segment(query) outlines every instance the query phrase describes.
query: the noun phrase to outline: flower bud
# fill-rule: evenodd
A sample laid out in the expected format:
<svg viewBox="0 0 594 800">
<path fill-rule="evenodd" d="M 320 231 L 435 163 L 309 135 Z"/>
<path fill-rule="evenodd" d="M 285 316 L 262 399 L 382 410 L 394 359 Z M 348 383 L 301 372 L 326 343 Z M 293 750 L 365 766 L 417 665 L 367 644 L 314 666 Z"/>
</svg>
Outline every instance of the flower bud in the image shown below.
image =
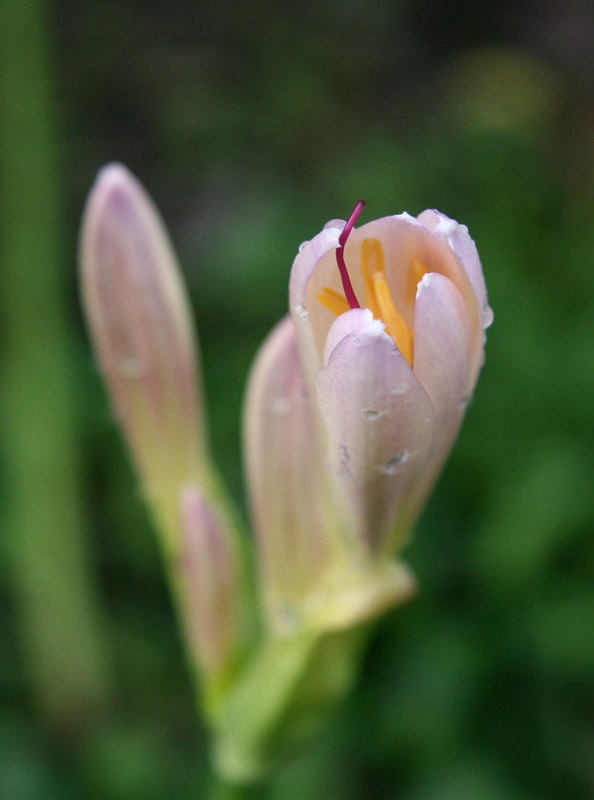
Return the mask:
<svg viewBox="0 0 594 800">
<path fill-rule="evenodd" d="M 316 587 L 328 564 L 334 547 L 327 503 L 328 490 L 312 402 L 306 387 L 290 318 L 284 318 L 272 332 L 262 346 L 251 373 L 247 391 L 244 424 L 246 471 L 254 528 L 257 536 L 262 588 L 268 619 L 274 629 L 282 630 L 294 626 L 304 597 Z"/>
<path fill-rule="evenodd" d="M 101 170 L 87 202 L 82 226 L 80 255 L 84 306 L 90 331 L 108 389 L 148 500 L 170 547 L 176 545 L 178 492 L 181 485 L 202 479 L 206 459 L 200 390 L 198 386 L 196 345 L 187 301 L 174 253 L 159 214 L 141 185 L 121 164 L 111 164 Z"/>
<path fill-rule="evenodd" d="M 415 520 L 452 447 L 484 360 L 484 330 L 492 321 L 481 265 L 467 229 L 436 211 L 425 211 L 416 219 L 407 214 L 383 218 L 354 229 L 354 219 L 364 205 L 360 202 L 348 223 L 333 222 L 301 249 L 291 270 L 290 309 L 309 390 L 316 398 L 325 431 L 331 477 L 338 508 L 345 509 L 344 523 L 351 526 L 371 556 L 397 550 Z"/>
<path fill-rule="evenodd" d="M 308 392 L 296 344 L 293 321 L 287 317 L 278 324 L 263 344 L 252 371 L 247 392 L 244 432 L 247 477 L 254 529 L 257 536 L 261 586 L 269 629 L 274 635 L 287 636 L 301 629 L 328 631 L 349 628 L 410 597 L 415 587 L 413 578 L 403 564 L 393 561 L 370 564 L 366 550 L 349 533 L 342 510 L 334 501 L 315 402 Z M 371 337 L 377 332 L 394 347 L 379 323 L 374 322 L 369 311 L 357 310 L 341 316 L 336 325 L 347 325 L 358 314 L 371 323 Z M 328 396 L 328 426 L 342 426 L 341 403 Z M 350 476 L 355 469 L 346 446 L 339 454 L 345 463 L 337 467 Z M 386 478 L 397 477 L 397 468 L 386 468 Z M 423 407 L 411 408 L 411 415 L 425 413 Z M 370 356 L 363 346 L 361 358 Z M 354 393 L 351 404 L 357 405 L 358 399 Z"/>
</svg>

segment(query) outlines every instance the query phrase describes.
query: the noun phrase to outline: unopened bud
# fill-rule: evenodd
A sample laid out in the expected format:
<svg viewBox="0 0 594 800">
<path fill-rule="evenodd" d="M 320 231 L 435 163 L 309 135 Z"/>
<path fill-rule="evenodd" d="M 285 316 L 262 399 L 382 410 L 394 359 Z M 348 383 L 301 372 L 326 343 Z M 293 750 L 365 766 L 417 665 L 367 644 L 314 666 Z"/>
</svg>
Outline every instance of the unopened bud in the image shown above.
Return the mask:
<svg viewBox="0 0 594 800">
<path fill-rule="evenodd" d="M 81 262 L 84 306 L 91 334 L 108 389 L 149 502 L 169 545 L 174 543 L 179 485 L 200 479 L 204 470 L 205 456 L 201 395 L 198 385 L 196 350 L 188 304 L 174 253 L 159 214 L 141 185 L 121 164 L 111 164 L 101 170 L 87 202 L 81 233 Z"/>
<path fill-rule="evenodd" d="M 307 394 L 292 321 L 287 317 L 274 329 L 261 348 L 249 380 L 244 420 L 244 438 L 247 476 L 254 528 L 257 536 L 262 585 L 269 621 L 276 630 L 285 630 L 294 626 L 303 610 L 303 600 L 318 585 L 330 562 L 336 544 L 332 534 L 332 519 L 327 500 L 328 491 L 313 405 Z"/>
</svg>

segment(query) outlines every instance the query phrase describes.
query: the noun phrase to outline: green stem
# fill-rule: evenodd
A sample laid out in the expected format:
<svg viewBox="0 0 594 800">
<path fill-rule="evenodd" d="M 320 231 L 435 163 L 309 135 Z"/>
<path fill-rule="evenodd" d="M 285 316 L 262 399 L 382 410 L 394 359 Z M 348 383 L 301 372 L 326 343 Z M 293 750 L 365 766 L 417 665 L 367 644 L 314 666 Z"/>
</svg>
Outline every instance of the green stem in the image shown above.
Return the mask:
<svg viewBox="0 0 594 800">
<path fill-rule="evenodd" d="M 59 214 L 60 196 L 52 102 L 45 53 L 43 10 L 40 0 L 3 0 L 0 30 L 0 238 L 2 273 L 0 308 L 3 324 L 2 376 L 0 382 L 0 423 L 2 427 L 3 469 L 6 486 L 6 518 L 1 528 L 12 552 L 11 575 L 19 617 L 26 669 L 35 702 L 54 725 L 67 725 L 106 702 L 106 667 L 99 632 L 100 624 L 94 589 L 90 580 L 80 496 L 79 465 L 74 421 L 76 388 L 71 377 L 71 334 L 68 328 L 65 277 L 73 259 L 63 257 Z"/>
</svg>

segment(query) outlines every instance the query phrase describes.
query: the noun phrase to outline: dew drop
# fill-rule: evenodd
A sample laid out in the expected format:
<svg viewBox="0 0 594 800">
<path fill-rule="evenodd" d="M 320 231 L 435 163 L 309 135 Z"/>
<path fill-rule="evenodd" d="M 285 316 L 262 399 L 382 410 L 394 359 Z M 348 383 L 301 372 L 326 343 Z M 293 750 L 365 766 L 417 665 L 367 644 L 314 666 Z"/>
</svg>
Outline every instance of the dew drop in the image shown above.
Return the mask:
<svg viewBox="0 0 594 800">
<path fill-rule="evenodd" d="M 291 401 L 285 396 L 280 395 L 272 399 L 270 408 L 272 413 L 277 416 L 284 416 L 288 415 L 291 410 Z"/>
<path fill-rule="evenodd" d="M 311 243 L 307 240 L 300 244 L 298 248 L 298 252 L 300 252 L 300 253 Z"/>
<path fill-rule="evenodd" d="M 137 356 L 133 354 L 128 354 L 121 357 L 118 364 L 121 374 L 126 378 L 132 380 L 137 380 L 143 377 L 145 373 L 145 368 L 141 359 Z"/>
<path fill-rule="evenodd" d="M 309 312 L 305 304 L 304 303 L 300 303 L 296 306 L 295 310 L 297 315 L 302 319 L 307 319 L 309 316 Z"/>
<path fill-rule="evenodd" d="M 400 395 L 405 393 L 408 389 L 408 385 L 405 383 L 398 383 L 392 388 L 391 393 L 393 395 Z"/>
<path fill-rule="evenodd" d="M 386 462 L 382 468 L 383 473 L 391 475 L 395 473 L 398 467 L 402 465 L 408 461 L 409 455 L 409 450 L 402 450 L 396 454 Z"/>
<path fill-rule="evenodd" d="M 374 420 L 378 419 L 381 415 L 380 411 L 376 409 L 369 409 L 365 408 L 363 412 L 363 418 L 370 420 Z"/>
<path fill-rule="evenodd" d="M 494 318 L 494 314 L 491 308 L 488 304 L 485 304 L 482 309 L 482 319 L 483 327 L 486 328 L 490 326 L 493 322 Z"/>
</svg>

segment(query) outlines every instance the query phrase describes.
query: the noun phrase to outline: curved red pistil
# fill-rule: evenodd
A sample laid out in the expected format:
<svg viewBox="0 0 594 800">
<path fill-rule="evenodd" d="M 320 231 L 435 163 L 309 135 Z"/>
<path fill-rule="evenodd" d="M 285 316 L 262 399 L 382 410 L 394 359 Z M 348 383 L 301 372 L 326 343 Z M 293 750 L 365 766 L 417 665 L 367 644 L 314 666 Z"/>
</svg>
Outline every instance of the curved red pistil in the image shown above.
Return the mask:
<svg viewBox="0 0 594 800">
<path fill-rule="evenodd" d="M 339 237 L 339 246 L 336 250 L 336 258 L 346 298 L 351 308 L 361 308 L 353 289 L 347 269 L 344 257 L 344 248 L 348 238 L 365 204 L 365 200 L 359 200 L 354 208 Z"/>
</svg>

